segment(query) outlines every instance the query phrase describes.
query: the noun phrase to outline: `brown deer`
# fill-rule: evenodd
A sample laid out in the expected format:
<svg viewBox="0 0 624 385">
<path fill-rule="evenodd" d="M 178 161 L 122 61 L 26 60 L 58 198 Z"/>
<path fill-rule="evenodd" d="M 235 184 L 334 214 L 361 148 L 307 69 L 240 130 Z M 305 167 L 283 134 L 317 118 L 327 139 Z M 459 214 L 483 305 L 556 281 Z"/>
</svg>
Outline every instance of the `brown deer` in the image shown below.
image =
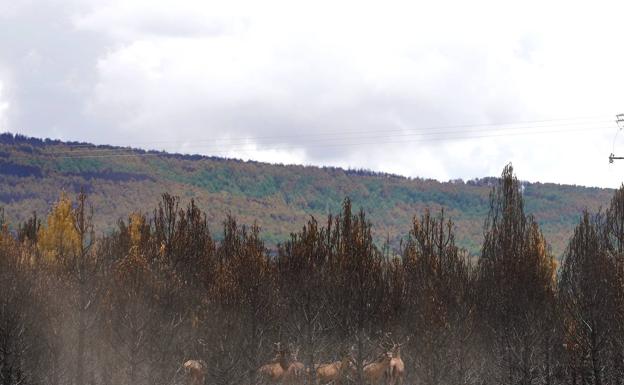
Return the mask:
<svg viewBox="0 0 624 385">
<path fill-rule="evenodd" d="M 279 383 L 282 379 L 285 372 L 284 368 L 282 364 L 283 358 L 286 354 L 285 350 L 281 349 L 280 344 L 276 342 L 276 355 L 272 361 L 260 367 L 257 372 L 261 379 L 263 383 L 267 383 L 272 384 Z"/>
<path fill-rule="evenodd" d="M 343 354 L 341 361 L 336 361 L 332 363 L 325 364 L 321 364 L 316 367 L 316 385 L 324 385 L 329 383 L 333 381 L 335 384 L 339 385 L 344 377 L 347 370 L 351 369 L 353 371 L 354 367 L 349 354 Z"/>
<path fill-rule="evenodd" d="M 189 385 L 204 385 L 206 373 L 206 363 L 202 360 L 188 360 L 183 364 L 183 368 L 184 368 L 189 380 Z"/>
<path fill-rule="evenodd" d="M 289 358 L 285 353 L 281 358 L 280 364 L 284 372 L 282 382 L 285 385 L 300 385 L 304 383 L 306 373 L 304 364 L 297 359 L 299 349 L 297 349 L 291 353 Z"/>
<path fill-rule="evenodd" d="M 381 381 L 385 378 L 391 361 L 393 357 L 391 352 L 386 352 L 379 357 L 373 362 L 366 364 L 363 369 L 364 379 L 367 384 L 372 385 L 379 385 Z"/>
<path fill-rule="evenodd" d="M 398 385 L 403 385 L 404 381 L 405 370 L 405 366 L 403 361 L 401 357 L 401 346 L 404 344 L 397 344 L 395 343 L 391 351 L 392 353 L 392 358 L 389 365 L 387 372 L 387 379 L 389 385 L 396 385 L 398 381 Z"/>
</svg>

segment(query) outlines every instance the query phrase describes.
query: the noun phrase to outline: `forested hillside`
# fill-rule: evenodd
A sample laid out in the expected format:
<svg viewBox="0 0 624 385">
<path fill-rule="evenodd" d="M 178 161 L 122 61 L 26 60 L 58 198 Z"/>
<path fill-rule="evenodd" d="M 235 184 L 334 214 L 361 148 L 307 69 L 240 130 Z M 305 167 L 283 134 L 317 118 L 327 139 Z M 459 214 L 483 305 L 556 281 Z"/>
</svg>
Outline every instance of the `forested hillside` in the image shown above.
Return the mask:
<svg viewBox="0 0 624 385">
<path fill-rule="evenodd" d="M 117 220 L 132 211 L 149 212 L 164 191 L 179 196 L 185 202 L 194 199 L 200 209 L 206 212 L 210 228 L 215 230 L 217 239 L 223 235 L 218 231 L 229 212 L 243 223 L 257 223 L 269 248 L 287 239 L 289 233 L 297 231 L 310 217 L 323 218 L 329 213 L 337 213 L 344 198 L 349 196 L 355 208 L 364 208 L 374 224 L 374 236 L 378 245 L 389 239 L 396 247 L 411 224 L 411 218 L 422 213 L 426 207 L 437 210 L 444 207 L 446 215 L 454 220 L 458 245 L 478 254 L 483 238 L 483 223 L 488 210 L 488 197 L 494 178 L 447 182 L 354 170 L 293 165 L 277 165 L 211 157 L 180 155 L 82 143 L 46 140 L 3 134 L 0 138 L 0 206 L 4 207 L 8 221 L 14 225 L 26 221 L 34 211 L 43 216 L 62 191 L 75 193 L 83 189 L 88 193 L 95 212 L 96 231 L 109 231 L 115 227 Z M 583 209 L 595 210 L 606 205 L 613 192 L 607 189 L 540 183 L 522 183 L 527 213 L 534 214 L 555 254 L 561 254 Z"/>
</svg>

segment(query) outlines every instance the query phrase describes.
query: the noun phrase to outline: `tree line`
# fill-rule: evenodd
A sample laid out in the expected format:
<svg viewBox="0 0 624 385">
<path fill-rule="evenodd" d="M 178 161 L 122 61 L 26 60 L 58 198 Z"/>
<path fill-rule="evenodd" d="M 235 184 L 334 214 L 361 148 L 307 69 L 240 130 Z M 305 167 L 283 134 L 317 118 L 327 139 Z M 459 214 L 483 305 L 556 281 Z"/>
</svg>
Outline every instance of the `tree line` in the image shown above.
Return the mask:
<svg viewBox="0 0 624 385">
<path fill-rule="evenodd" d="M 341 212 L 319 220 L 312 217 L 275 250 L 265 248 L 258 225 L 240 225 L 232 215 L 226 218 L 218 238 L 208 228 L 206 216 L 193 201 L 184 206 L 177 197 L 165 194 L 152 213 L 132 213 L 107 234 L 96 234 L 87 195 L 81 192 L 74 200 L 64 193 L 43 221 L 36 214 L 13 230 L 0 218 L 0 385 L 27 384 L 73 385 L 144 384 L 168 385 L 185 383 L 182 363 L 192 358 L 205 362 L 205 383 L 219 385 L 255 385 L 265 381 L 258 370 L 275 356 L 274 344 L 291 347 L 309 374 L 304 382 L 315 381 L 315 365 L 340 360 L 348 353 L 353 371 L 347 380 L 358 385 L 365 385 L 364 367 L 383 354 L 389 341 L 400 343 L 407 384 L 622 384 L 624 380 L 624 187 L 616 191 L 606 211 L 579 213 L 580 220 L 559 265 L 533 216 L 525 215 L 522 191 L 510 165 L 492 187 L 488 217 L 484 219 L 482 254 L 474 257 L 455 245 L 453 221 L 442 211 L 417 214 L 399 248 L 374 243 L 371 223 L 363 210 L 354 210 L 346 198 Z"/>
</svg>

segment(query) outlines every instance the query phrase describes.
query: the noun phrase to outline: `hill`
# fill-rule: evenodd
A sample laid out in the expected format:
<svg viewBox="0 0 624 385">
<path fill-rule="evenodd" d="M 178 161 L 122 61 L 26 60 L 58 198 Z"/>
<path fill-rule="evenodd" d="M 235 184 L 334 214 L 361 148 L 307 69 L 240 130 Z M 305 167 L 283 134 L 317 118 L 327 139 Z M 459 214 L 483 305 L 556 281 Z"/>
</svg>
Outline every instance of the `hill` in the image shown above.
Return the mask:
<svg viewBox="0 0 624 385">
<path fill-rule="evenodd" d="M 379 243 L 388 238 L 396 245 L 408 232 L 412 217 L 421 214 L 428 207 L 435 211 L 441 208 L 455 221 L 458 244 L 478 254 L 482 238 L 482 227 L 488 211 L 488 197 L 495 178 L 489 177 L 465 182 L 461 180 L 446 182 L 359 170 L 295 165 L 279 165 L 195 155 L 184 155 L 56 140 L 31 138 L 19 135 L 0 134 L 0 202 L 10 223 L 15 224 L 25 221 L 35 210 L 40 215 L 46 213 L 62 191 L 73 193 L 83 188 L 88 192 L 95 214 L 94 219 L 99 231 L 106 231 L 112 228 L 120 217 L 132 211 L 148 211 L 153 209 L 164 191 L 179 196 L 183 202 L 193 199 L 206 212 L 215 237 L 219 238 L 222 222 L 229 211 L 242 223 L 258 222 L 269 246 L 287 238 L 290 232 L 299 230 L 311 214 L 321 220 L 329 213 L 339 212 L 342 200 L 348 196 L 356 207 L 364 208 L 373 223 L 375 235 Z M 562 253 L 583 209 L 596 210 L 607 205 L 613 193 L 610 189 L 543 183 L 524 183 L 526 210 L 537 218 L 556 256 Z"/>
</svg>

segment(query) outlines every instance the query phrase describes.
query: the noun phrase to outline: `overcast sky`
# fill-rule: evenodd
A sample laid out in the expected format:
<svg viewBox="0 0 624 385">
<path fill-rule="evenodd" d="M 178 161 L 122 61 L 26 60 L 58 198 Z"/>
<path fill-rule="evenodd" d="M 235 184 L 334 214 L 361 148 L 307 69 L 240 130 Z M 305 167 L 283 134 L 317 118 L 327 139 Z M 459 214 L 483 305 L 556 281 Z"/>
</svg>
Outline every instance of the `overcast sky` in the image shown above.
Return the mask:
<svg viewBox="0 0 624 385">
<path fill-rule="evenodd" d="M 363 168 L 442 180 L 499 175 L 506 163 L 512 162 L 521 180 L 617 187 L 624 181 L 624 161 L 608 164 L 608 154 L 624 155 L 624 133 L 617 136 L 616 114 L 624 111 L 624 8 L 608 2 L 534 1 L 294 1 L 127 1 L 56 1 L 0 0 L 0 130 L 36 136 L 276 162 Z"/>
</svg>

